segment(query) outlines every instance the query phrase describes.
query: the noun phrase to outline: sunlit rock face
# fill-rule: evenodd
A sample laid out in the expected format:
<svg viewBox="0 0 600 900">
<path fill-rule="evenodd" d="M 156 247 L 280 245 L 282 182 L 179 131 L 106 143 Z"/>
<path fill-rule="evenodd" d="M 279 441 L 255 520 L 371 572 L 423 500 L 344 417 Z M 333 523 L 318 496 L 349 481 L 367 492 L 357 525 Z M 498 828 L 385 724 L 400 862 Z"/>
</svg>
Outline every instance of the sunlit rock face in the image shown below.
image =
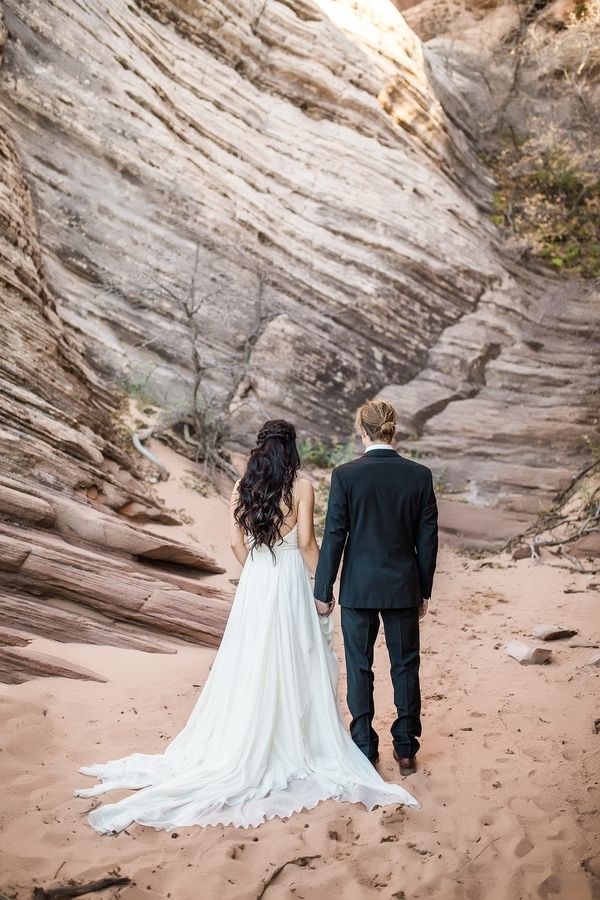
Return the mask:
<svg viewBox="0 0 600 900">
<path fill-rule="evenodd" d="M 8 41 L 2 76 L 3 113 L 24 157 L 37 208 L 44 259 L 67 321 L 84 332 L 91 360 L 106 376 L 124 375 L 173 406 L 187 402 L 191 380 L 188 328 L 180 305 L 188 289 L 198 244 L 197 294 L 208 299 L 199 313 L 208 378 L 220 392 L 239 382 L 236 409 L 242 438 L 267 414 L 291 414 L 306 431 L 345 434 L 353 406 L 386 383 L 415 375 L 433 339 L 475 305 L 488 286 L 503 282 L 503 271 L 488 245 L 487 230 L 471 197 L 484 196 L 489 186 L 460 134 L 449 126 L 425 79 L 419 42 L 390 4 L 253 2 L 239 3 L 102 2 L 88 5 L 27 1 L 7 4 Z M 240 366 L 249 337 L 255 349 L 247 365 Z"/>
<path fill-rule="evenodd" d="M 432 460 L 485 458 L 538 453 L 546 492 L 582 458 L 581 436 L 591 423 L 588 383 L 572 366 L 592 303 L 586 295 L 578 298 L 566 320 L 551 313 L 552 342 L 539 335 L 546 283 L 504 263 L 486 215 L 493 187 L 456 124 L 449 123 L 427 80 L 420 43 L 391 2 L 272 0 L 251 2 L 142 0 L 74 5 L 66 0 L 7 0 L 8 36 L 0 79 L 2 117 L 22 157 L 36 208 L 42 259 L 65 322 L 82 333 L 89 361 L 105 382 L 122 379 L 175 412 L 189 404 L 193 378 L 186 302 L 193 281 L 195 331 L 208 392 L 231 400 L 235 442 L 250 443 L 255 428 L 266 416 L 289 415 L 305 433 L 345 438 L 357 403 L 393 384 L 408 435 L 421 434 L 419 446 Z M 575 396 L 582 398 L 564 441 L 548 454 L 548 430 L 559 406 L 566 422 Z M 509 410 L 531 408 L 518 441 L 506 440 Z M 486 398 L 486 413 L 455 418 L 458 401 L 481 402 Z M 550 356 L 561 346 L 558 401 Z M 533 483 L 526 465 L 514 492 L 522 497 Z M 498 492 L 493 471 L 486 477 L 485 498 Z M 528 404 L 514 399 L 523 382 Z"/>
</svg>

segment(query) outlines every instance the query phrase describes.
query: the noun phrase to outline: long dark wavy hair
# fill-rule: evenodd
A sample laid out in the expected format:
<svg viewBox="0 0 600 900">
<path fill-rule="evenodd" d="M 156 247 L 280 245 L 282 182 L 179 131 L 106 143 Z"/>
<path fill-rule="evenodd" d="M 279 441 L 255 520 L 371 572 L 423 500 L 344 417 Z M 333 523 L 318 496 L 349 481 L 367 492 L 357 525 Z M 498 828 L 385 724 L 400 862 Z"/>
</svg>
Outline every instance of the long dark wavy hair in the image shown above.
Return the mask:
<svg viewBox="0 0 600 900">
<path fill-rule="evenodd" d="M 238 485 L 238 501 L 234 512 L 235 520 L 242 531 L 251 536 L 253 547 L 266 546 L 271 550 L 281 538 L 281 528 L 286 517 L 293 510 L 293 485 L 300 463 L 296 442 L 296 431 L 294 425 L 282 419 L 266 421 L 258 434 L 256 447 L 251 451 L 245 472 Z"/>
</svg>

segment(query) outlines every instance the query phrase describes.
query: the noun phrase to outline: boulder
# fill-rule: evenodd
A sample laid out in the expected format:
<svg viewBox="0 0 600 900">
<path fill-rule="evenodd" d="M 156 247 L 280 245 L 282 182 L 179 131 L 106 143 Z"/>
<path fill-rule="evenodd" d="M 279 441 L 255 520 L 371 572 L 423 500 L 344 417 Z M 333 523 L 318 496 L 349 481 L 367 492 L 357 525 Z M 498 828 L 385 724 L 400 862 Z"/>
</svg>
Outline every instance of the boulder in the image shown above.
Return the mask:
<svg viewBox="0 0 600 900">
<path fill-rule="evenodd" d="M 583 557 L 588 557 L 597 559 L 600 555 L 600 530 L 598 530 L 584 535 L 573 543 L 569 550 L 574 556 Z"/>
</svg>

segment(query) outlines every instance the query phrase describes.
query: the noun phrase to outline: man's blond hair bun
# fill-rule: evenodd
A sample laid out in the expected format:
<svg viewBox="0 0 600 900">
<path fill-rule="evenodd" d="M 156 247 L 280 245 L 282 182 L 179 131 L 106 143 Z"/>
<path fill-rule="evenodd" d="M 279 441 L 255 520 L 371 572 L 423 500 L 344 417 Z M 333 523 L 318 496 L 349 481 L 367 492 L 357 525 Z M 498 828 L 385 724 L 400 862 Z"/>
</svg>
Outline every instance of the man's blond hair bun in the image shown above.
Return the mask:
<svg viewBox="0 0 600 900">
<path fill-rule="evenodd" d="M 387 443 L 391 442 L 396 431 L 397 417 L 396 411 L 392 405 L 384 400 L 371 400 L 366 402 L 357 410 L 355 422 L 357 432 L 362 428 L 367 434 L 372 442 L 380 440 Z"/>
</svg>

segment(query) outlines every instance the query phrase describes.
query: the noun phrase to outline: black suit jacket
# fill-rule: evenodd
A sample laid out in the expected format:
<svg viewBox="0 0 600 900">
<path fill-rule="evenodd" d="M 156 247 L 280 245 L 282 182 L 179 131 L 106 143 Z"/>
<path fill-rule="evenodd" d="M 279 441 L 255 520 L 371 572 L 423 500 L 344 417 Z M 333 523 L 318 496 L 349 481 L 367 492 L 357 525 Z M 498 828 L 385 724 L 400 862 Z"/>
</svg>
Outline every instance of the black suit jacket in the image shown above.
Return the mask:
<svg viewBox="0 0 600 900">
<path fill-rule="evenodd" d="M 333 470 L 324 534 L 315 580 L 314 596 L 327 603 L 331 598 L 342 555 L 343 562 L 339 603 L 346 607 L 384 609 L 414 607 L 430 597 L 437 556 L 437 507 L 431 471 L 425 466 L 403 457 L 391 448 L 371 450 L 359 458 Z"/>
</svg>

